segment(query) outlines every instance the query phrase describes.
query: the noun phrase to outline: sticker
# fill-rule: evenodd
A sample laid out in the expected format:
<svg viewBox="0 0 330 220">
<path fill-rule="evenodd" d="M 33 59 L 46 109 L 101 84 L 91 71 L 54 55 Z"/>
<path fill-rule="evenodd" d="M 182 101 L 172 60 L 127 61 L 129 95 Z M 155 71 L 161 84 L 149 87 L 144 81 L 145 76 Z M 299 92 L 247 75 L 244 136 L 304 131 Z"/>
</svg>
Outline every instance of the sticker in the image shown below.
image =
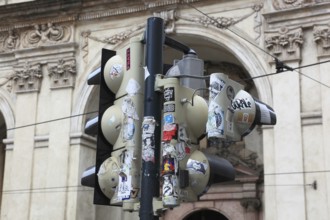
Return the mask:
<svg viewBox="0 0 330 220">
<path fill-rule="evenodd" d="M 187 168 L 190 172 L 194 173 L 205 174 L 207 169 L 208 169 L 208 168 L 207 164 L 196 160 L 190 159 L 189 159 L 187 163 Z"/>
<path fill-rule="evenodd" d="M 174 101 L 175 101 L 175 94 L 174 87 L 168 87 L 164 89 L 164 98 L 165 102 Z"/>
<path fill-rule="evenodd" d="M 134 149 L 132 148 L 127 147 L 127 150 L 123 151 L 123 160 L 125 165 L 130 169 L 131 169 L 132 165 L 132 163 L 134 155 Z"/>
<path fill-rule="evenodd" d="M 145 137 L 142 142 L 142 159 L 146 162 L 155 162 L 155 149 L 154 136 L 149 136 L 151 137 Z"/>
<path fill-rule="evenodd" d="M 125 141 L 132 140 L 134 136 L 135 131 L 135 127 L 134 120 L 131 118 L 125 117 L 123 123 L 123 130 L 122 137 L 124 140 Z"/>
<path fill-rule="evenodd" d="M 112 65 L 110 70 L 109 75 L 111 79 L 118 78 L 122 73 L 123 68 L 122 64 L 115 64 L 113 65 Z"/>
<path fill-rule="evenodd" d="M 137 198 L 139 192 L 139 188 L 133 188 L 131 191 L 130 197 L 133 198 Z"/>
<path fill-rule="evenodd" d="M 147 66 L 143 67 L 144 69 L 144 80 L 146 80 L 150 75 L 149 71 L 148 70 Z"/>
<path fill-rule="evenodd" d="M 128 95 L 132 96 L 136 94 L 137 94 L 141 87 L 139 83 L 135 80 L 134 79 L 130 79 L 127 84 L 126 89 L 126 93 L 127 91 Z"/>
<path fill-rule="evenodd" d="M 176 147 L 177 158 L 179 161 L 184 159 L 186 156 L 185 144 L 184 142 L 180 142 L 176 144 L 175 149 Z"/>
<path fill-rule="evenodd" d="M 153 116 L 145 116 L 142 125 L 142 129 L 143 135 L 145 135 L 149 136 L 150 134 L 154 134 L 156 121 L 155 121 Z"/>
<path fill-rule="evenodd" d="M 226 84 L 226 82 L 218 77 L 216 76 L 218 75 L 212 74 L 211 73 L 210 80 L 210 88 L 209 86 L 210 94 L 210 98 L 213 99 L 222 91 Z"/>
<path fill-rule="evenodd" d="M 162 145 L 162 156 L 170 155 L 174 157 L 175 157 L 177 152 L 176 153 L 176 149 L 172 144 L 165 142 L 163 142 Z"/>
<path fill-rule="evenodd" d="M 176 178 L 174 175 L 166 175 L 164 176 L 163 177 L 163 183 L 162 190 L 162 194 L 164 198 L 169 197 L 178 197 L 177 193 L 176 188 L 177 183 Z"/>
<path fill-rule="evenodd" d="M 178 134 L 179 132 L 178 136 L 180 141 L 185 141 L 185 142 L 189 140 L 187 136 L 186 130 L 185 127 L 181 126 L 179 126 L 179 130 Z"/>
<path fill-rule="evenodd" d="M 163 156 L 162 171 L 162 175 L 169 174 L 175 174 L 175 158 L 174 158 L 169 155 L 168 155 L 164 157 Z"/>
<path fill-rule="evenodd" d="M 233 100 L 235 96 L 235 92 L 232 86 L 228 86 L 226 90 L 227 97 L 229 100 Z"/>
<path fill-rule="evenodd" d="M 224 112 L 221 107 L 220 105 L 213 101 L 210 102 L 208 113 L 208 120 L 206 126 L 207 134 L 208 132 L 208 137 L 222 137 L 224 134 Z"/>
<path fill-rule="evenodd" d="M 253 116 L 255 115 L 250 115 L 249 113 L 239 112 L 237 114 L 237 122 L 245 123 L 248 124 L 252 124 L 253 120 Z"/>
<path fill-rule="evenodd" d="M 168 125 L 164 125 L 163 132 L 163 141 L 170 141 L 176 137 L 177 135 L 177 128 L 176 124 L 170 124 Z"/>
<path fill-rule="evenodd" d="M 175 104 L 164 104 L 164 108 L 163 111 L 164 113 L 171 112 L 175 112 Z"/>
<path fill-rule="evenodd" d="M 124 173 L 120 172 L 122 173 L 119 174 L 120 178 L 118 185 L 118 196 L 119 200 L 125 200 L 130 199 L 131 191 L 131 175 L 128 175 L 128 176 Z"/>
<path fill-rule="evenodd" d="M 168 114 L 164 116 L 164 124 L 173 124 L 175 122 L 175 118 L 173 114 Z"/>
<path fill-rule="evenodd" d="M 232 109 L 234 110 L 239 109 L 251 109 L 252 107 L 252 103 L 247 99 L 237 99 L 233 101 L 231 107 L 232 105 Z"/>
<path fill-rule="evenodd" d="M 127 48 L 126 53 L 126 70 L 129 70 L 130 68 L 131 61 L 130 52 L 130 48 Z"/>
<path fill-rule="evenodd" d="M 135 106 L 133 100 L 129 97 L 126 96 L 123 101 L 122 106 L 122 110 L 125 116 L 131 118 L 135 120 L 139 120 L 138 114 L 137 114 Z"/>
</svg>

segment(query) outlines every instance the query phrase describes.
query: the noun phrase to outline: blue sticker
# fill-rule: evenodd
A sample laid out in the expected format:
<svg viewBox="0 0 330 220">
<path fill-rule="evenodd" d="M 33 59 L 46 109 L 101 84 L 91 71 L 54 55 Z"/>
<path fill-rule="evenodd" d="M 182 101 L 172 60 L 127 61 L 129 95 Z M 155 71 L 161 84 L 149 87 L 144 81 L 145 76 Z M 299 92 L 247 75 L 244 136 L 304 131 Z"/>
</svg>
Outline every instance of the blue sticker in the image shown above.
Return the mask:
<svg viewBox="0 0 330 220">
<path fill-rule="evenodd" d="M 164 118 L 164 124 L 173 124 L 174 122 L 174 115 L 172 114 L 167 114 L 169 115 L 165 115 Z"/>
</svg>

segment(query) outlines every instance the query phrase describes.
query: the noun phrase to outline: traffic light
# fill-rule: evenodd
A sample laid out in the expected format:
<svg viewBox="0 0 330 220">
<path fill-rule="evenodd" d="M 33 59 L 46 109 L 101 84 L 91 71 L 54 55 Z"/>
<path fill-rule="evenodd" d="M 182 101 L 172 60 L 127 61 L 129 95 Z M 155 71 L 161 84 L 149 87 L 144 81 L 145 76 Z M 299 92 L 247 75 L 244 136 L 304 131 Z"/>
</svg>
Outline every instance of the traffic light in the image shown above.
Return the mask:
<svg viewBox="0 0 330 220">
<path fill-rule="evenodd" d="M 216 138 L 228 140 L 237 141 L 251 132 L 255 125 L 272 125 L 276 124 L 276 115 L 271 107 L 264 103 L 252 97 L 250 94 L 243 90 L 244 87 L 240 84 L 232 80 L 226 75 L 222 73 L 215 73 L 210 75 L 209 102 L 207 129 L 208 138 Z"/>
<path fill-rule="evenodd" d="M 98 119 L 93 119 L 91 123 L 87 122 L 85 131 L 89 132 L 94 131 L 97 126 L 97 150 L 96 154 L 94 204 L 123 206 L 123 209 L 131 211 L 135 209 L 135 205 L 138 201 L 138 194 L 140 190 L 141 149 L 141 129 L 143 113 L 144 87 L 144 46 L 140 37 L 131 38 L 129 45 L 118 50 L 114 51 L 103 49 L 102 52 L 101 69 L 88 79 L 92 82 L 96 82 L 95 78 L 99 78 L 100 92 L 99 112 Z M 86 185 L 87 176 L 88 172 L 86 171 L 81 183 Z"/>
<path fill-rule="evenodd" d="M 162 132 L 161 173 L 162 189 L 162 201 L 164 207 L 173 207 L 177 206 L 182 202 L 190 202 L 197 201 L 202 194 L 206 192 L 211 183 L 234 180 L 235 176 L 235 171 L 232 165 L 226 160 L 215 155 L 210 155 L 200 151 L 199 141 L 205 134 L 208 117 L 208 104 L 204 98 L 196 94 L 198 87 L 190 88 L 189 80 L 182 80 L 180 76 L 187 77 L 192 69 L 195 71 L 194 78 L 203 75 L 203 67 L 197 57 L 193 57 L 194 61 L 185 62 L 192 57 L 186 54 L 183 59 L 176 63 L 168 72 L 165 78 L 159 75 L 156 79 L 156 88 L 163 92 L 163 111 Z M 201 86 L 204 84 L 195 82 L 192 84 Z M 175 65 L 181 65 L 179 68 Z"/>
</svg>

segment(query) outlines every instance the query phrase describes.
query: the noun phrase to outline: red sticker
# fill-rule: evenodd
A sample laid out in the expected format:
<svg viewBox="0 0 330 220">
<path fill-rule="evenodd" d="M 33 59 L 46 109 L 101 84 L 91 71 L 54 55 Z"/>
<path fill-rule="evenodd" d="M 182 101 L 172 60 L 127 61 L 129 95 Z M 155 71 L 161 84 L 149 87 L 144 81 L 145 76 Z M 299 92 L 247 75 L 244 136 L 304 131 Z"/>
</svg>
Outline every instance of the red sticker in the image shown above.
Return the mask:
<svg viewBox="0 0 330 220">
<path fill-rule="evenodd" d="M 130 55 L 130 48 L 127 48 L 126 53 L 126 70 L 129 70 L 130 68 L 130 62 L 131 64 Z"/>
</svg>

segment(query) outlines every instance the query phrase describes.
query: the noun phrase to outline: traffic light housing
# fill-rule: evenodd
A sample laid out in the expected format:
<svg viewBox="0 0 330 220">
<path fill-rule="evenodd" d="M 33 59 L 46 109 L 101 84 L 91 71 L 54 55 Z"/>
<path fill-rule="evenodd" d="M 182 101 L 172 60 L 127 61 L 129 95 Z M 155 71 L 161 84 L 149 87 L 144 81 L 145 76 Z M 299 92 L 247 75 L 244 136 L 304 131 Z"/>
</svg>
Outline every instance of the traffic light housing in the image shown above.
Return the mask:
<svg viewBox="0 0 330 220">
<path fill-rule="evenodd" d="M 269 106 L 253 97 L 247 92 L 243 90 L 244 86 L 232 80 L 226 75 L 222 73 L 213 73 L 210 77 L 209 102 L 207 128 L 207 135 L 210 139 L 215 138 L 234 141 L 240 141 L 245 136 L 251 132 L 256 125 L 272 125 L 276 124 L 276 115 L 273 109 Z"/>
<path fill-rule="evenodd" d="M 136 37 L 131 39 L 128 45 L 116 51 L 103 49 L 102 53 L 101 68 L 99 72 L 100 92 L 99 113 L 98 120 L 94 119 L 94 123 L 88 123 L 87 130 L 91 131 L 93 127 L 97 127 L 97 150 L 96 154 L 94 204 L 123 206 L 123 209 L 131 211 L 135 209 L 135 204 L 138 203 L 138 194 L 140 189 L 141 149 L 141 129 L 143 113 L 144 87 L 144 46 L 140 37 Z M 89 77 L 95 79 L 97 76 Z"/>
<path fill-rule="evenodd" d="M 235 179 L 235 170 L 231 164 L 226 160 L 215 155 L 210 155 L 205 153 L 200 150 L 199 142 L 205 135 L 206 125 L 208 118 L 208 105 L 205 99 L 196 93 L 199 88 L 188 88 L 189 84 L 181 83 L 186 81 L 180 80 L 185 70 L 185 65 L 181 66 L 180 71 L 173 75 L 173 69 L 177 69 L 175 65 L 167 73 L 166 77 L 159 75 L 156 79 L 156 88 L 163 92 L 164 97 L 163 102 L 162 142 L 161 162 L 162 202 L 164 207 L 173 207 L 177 206 L 182 202 L 190 202 L 197 201 L 202 194 L 204 194 L 212 183 L 219 182 L 230 181 Z M 201 75 L 203 72 L 203 65 L 200 69 Z M 186 62 L 188 66 L 192 64 L 190 62 Z M 185 59 L 190 56 L 184 56 Z M 178 63 L 186 63 L 178 61 Z"/>
</svg>

